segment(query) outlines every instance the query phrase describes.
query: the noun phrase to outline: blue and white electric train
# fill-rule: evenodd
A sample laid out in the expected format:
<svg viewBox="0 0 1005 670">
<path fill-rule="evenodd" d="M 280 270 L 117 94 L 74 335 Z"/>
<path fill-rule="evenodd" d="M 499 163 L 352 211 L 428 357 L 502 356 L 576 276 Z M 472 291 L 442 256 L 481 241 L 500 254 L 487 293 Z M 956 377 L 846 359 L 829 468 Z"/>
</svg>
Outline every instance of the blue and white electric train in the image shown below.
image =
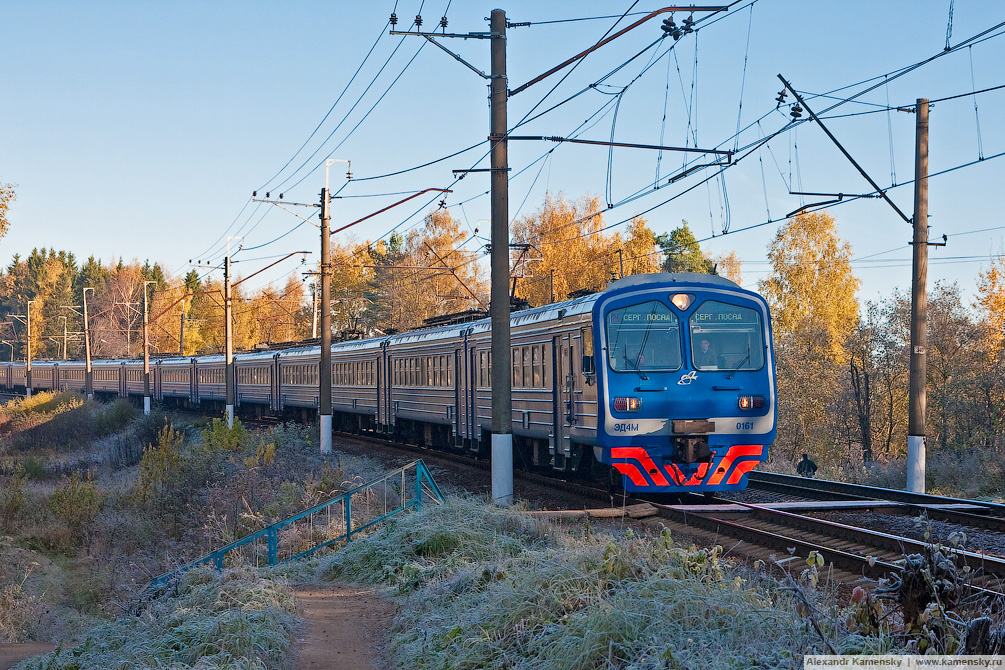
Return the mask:
<svg viewBox="0 0 1005 670">
<path fill-rule="evenodd" d="M 763 298 L 721 277 L 697 274 L 647 274 L 612 281 L 601 293 L 511 313 L 512 408 L 515 462 L 521 466 L 612 478 L 632 492 L 697 492 L 744 489 L 747 475 L 764 457 L 776 431 L 776 391 L 769 311 Z M 491 416 L 491 333 L 489 319 L 332 345 L 332 388 L 333 426 L 338 430 L 380 433 L 430 447 L 488 451 Z M 237 411 L 249 414 L 309 418 L 319 407 L 319 346 L 235 354 Z M 222 355 L 162 359 L 151 362 L 151 393 L 159 402 L 220 409 L 225 399 L 226 371 Z M 143 368 L 140 360 L 100 360 L 92 362 L 94 393 L 110 396 L 143 396 Z M 32 361 L 33 389 L 84 389 L 83 361 Z M 0 388 L 25 391 L 25 363 L 0 363 Z"/>
</svg>

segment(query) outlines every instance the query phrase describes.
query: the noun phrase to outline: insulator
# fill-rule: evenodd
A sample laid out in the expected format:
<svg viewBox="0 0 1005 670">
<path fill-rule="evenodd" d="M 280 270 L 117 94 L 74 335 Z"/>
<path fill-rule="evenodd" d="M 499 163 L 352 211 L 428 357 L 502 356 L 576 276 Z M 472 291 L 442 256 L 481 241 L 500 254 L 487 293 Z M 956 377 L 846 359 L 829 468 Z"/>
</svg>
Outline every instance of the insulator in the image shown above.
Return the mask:
<svg viewBox="0 0 1005 670">
<path fill-rule="evenodd" d="M 253 197 L 257 197 L 257 191 L 253 191 Z"/>
<path fill-rule="evenodd" d="M 777 103 L 776 108 L 784 103 L 788 92 L 784 89 L 778 93 L 778 97 L 775 98 Z"/>
<path fill-rule="evenodd" d="M 415 24 L 417 28 L 421 28 L 422 23 L 422 19 L 421 15 L 417 15 L 415 18 Z"/>
<path fill-rule="evenodd" d="M 801 117 L 803 110 L 797 102 L 790 110 L 790 115 L 793 119 L 797 119 Z"/>
<path fill-rule="evenodd" d="M 681 38 L 683 34 L 681 30 L 679 29 L 675 29 L 672 33 L 672 35 L 675 41 L 680 39 Z"/>
<path fill-rule="evenodd" d="M 280 193 L 279 198 L 281 200 L 283 199 L 283 195 L 284 194 Z"/>
<path fill-rule="evenodd" d="M 441 28 L 445 30 L 446 29 L 448 24 L 448 20 L 446 16 L 443 16 L 440 20 L 439 24 Z"/>
<path fill-rule="evenodd" d="M 445 199 L 439 202 L 439 207 L 442 209 L 446 207 L 446 203 Z"/>
<path fill-rule="evenodd" d="M 692 16 L 688 16 L 683 23 L 684 34 L 688 34 L 693 32 L 693 27 L 694 21 Z"/>
<path fill-rule="evenodd" d="M 352 178 L 352 173 L 348 171 L 347 171 L 346 175 L 346 179 L 349 180 L 353 179 Z"/>
<path fill-rule="evenodd" d="M 677 28 L 672 16 L 663 21 L 662 30 L 668 33 L 672 33 Z"/>
<path fill-rule="evenodd" d="M 392 27 L 397 25 L 398 18 L 394 12 L 390 16 L 390 23 Z"/>
<path fill-rule="evenodd" d="M 270 193 L 268 192 L 267 192 L 265 197 L 268 199 L 270 197 Z"/>
</svg>

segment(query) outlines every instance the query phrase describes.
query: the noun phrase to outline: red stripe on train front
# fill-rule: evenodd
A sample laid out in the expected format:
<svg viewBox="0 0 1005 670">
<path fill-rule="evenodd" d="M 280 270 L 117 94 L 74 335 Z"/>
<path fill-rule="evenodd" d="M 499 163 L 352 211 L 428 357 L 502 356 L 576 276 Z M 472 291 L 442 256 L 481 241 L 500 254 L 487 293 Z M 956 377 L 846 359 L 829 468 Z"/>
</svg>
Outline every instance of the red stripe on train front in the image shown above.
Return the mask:
<svg viewBox="0 0 1005 670">
<path fill-rule="evenodd" d="M 669 486 L 669 481 L 666 479 L 661 471 L 652 460 L 646 450 L 640 447 L 615 447 L 611 449 L 611 457 L 637 460 L 642 465 L 645 470 L 653 479 L 654 485 L 663 487 Z M 616 468 L 618 464 L 614 464 Z"/>
<path fill-rule="evenodd" d="M 761 456 L 763 452 L 763 445 L 735 445 L 729 449 L 720 462 L 716 471 L 706 484 L 710 486 L 719 485 L 726 475 L 730 474 L 727 484 L 737 483 L 739 479 L 734 480 L 734 475 L 730 471 L 735 461 L 751 456 Z M 740 472 L 739 477 L 741 477 L 754 467 L 759 460 L 744 460 L 737 463 L 736 467 Z"/>
<path fill-rule="evenodd" d="M 642 487 L 650 486 L 636 465 L 629 463 L 614 463 L 611 465 L 622 474 L 628 476 L 631 481 L 635 486 Z"/>
<path fill-rule="evenodd" d="M 744 460 L 736 463 L 733 472 L 727 480 L 725 484 L 734 484 L 739 483 L 743 476 L 753 469 L 759 462 L 759 460 Z"/>
</svg>

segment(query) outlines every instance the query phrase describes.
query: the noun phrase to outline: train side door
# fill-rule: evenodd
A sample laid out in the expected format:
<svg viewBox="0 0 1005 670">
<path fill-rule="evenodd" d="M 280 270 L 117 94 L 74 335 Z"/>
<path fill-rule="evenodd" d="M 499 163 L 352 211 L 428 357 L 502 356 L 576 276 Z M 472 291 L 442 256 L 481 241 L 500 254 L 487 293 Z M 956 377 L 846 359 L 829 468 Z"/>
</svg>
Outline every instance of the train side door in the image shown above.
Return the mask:
<svg viewBox="0 0 1005 670">
<path fill-rule="evenodd" d="M 464 348 L 457 348 L 453 354 L 453 377 L 452 382 L 454 390 L 454 398 L 456 410 L 453 426 L 455 445 L 460 444 L 465 438 L 469 437 L 468 422 L 467 391 Z"/>
<path fill-rule="evenodd" d="M 391 390 L 393 378 L 391 367 L 391 360 L 388 354 L 386 342 L 381 347 L 378 368 L 378 378 L 377 382 L 378 388 L 378 424 L 388 431 L 391 423 Z"/>
<path fill-rule="evenodd" d="M 468 427 L 470 440 L 469 445 L 472 450 L 477 451 L 480 445 L 481 435 L 481 430 L 479 422 L 478 389 L 482 372 L 480 368 L 479 353 L 475 348 L 470 348 L 468 359 Z"/>
<path fill-rule="evenodd" d="M 570 429 L 575 422 L 574 386 L 575 378 L 573 371 L 574 350 L 569 332 L 553 337 L 553 365 L 554 421 L 553 445 L 555 458 L 553 467 L 564 468 L 564 458 L 571 454 Z"/>
</svg>

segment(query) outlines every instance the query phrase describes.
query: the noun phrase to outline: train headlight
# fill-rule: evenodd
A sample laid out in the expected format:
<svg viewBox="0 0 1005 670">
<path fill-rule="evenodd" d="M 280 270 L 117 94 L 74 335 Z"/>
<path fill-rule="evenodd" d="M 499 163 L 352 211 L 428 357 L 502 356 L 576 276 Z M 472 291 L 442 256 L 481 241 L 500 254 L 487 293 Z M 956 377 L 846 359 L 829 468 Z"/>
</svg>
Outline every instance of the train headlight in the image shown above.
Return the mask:
<svg viewBox="0 0 1005 670">
<path fill-rule="evenodd" d="M 762 396 L 738 396 L 738 408 L 741 410 L 749 410 L 760 409 L 765 406 L 765 398 Z"/>
<path fill-rule="evenodd" d="M 638 412 L 641 408 L 641 398 L 637 397 L 614 397 L 614 410 L 622 412 Z"/>
<path fill-rule="evenodd" d="M 691 305 L 694 300 L 694 295 L 685 293 L 671 295 L 671 300 L 672 304 L 682 311 L 684 311 Z"/>
</svg>

